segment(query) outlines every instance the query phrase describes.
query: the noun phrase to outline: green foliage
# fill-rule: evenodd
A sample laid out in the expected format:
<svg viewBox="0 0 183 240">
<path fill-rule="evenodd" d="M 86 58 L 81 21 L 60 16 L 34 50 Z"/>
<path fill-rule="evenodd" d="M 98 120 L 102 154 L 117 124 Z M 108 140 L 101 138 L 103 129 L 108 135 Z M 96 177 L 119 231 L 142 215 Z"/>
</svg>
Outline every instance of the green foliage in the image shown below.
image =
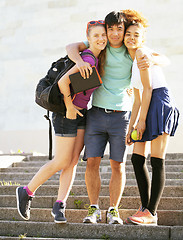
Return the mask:
<svg viewBox="0 0 183 240">
<path fill-rule="evenodd" d="M 19 221 L 14 217 L 11 219 L 14 221 Z"/>
<path fill-rule="evenodd" d="M 74 192 L 70 191 L 70 196 L 74 196 L 76 194 Z"/>
<path fill-rule="evenodd" d="M 75 204 L 77 209 L 80 209 L 81 208 L 81 204 L 84 202 L 81 200 L 76 200 L 78 199 L 74 200 L 74 204 Z"/>
<path fill-rule="evenodd" d="M 28 233 L 23 233 L 25 234 L 21 234 L 17 237 L 19 237 L 19 239 L 25 239 L 27 234 Z"/>
<path fill-rule="evenodd" d="M 20 184 L 16 182 L 12 183 L 14 182 L 8 181 L 2 180 L 4 181 L 0 181 L 0 185 L 3 186 L 20 186 Z"/>
<path fill-rule="evenodd" d="M 103 234 L 101 239 L 105 239 L 110 240 L 109 236 L 105 234 Z"/>
</svg>

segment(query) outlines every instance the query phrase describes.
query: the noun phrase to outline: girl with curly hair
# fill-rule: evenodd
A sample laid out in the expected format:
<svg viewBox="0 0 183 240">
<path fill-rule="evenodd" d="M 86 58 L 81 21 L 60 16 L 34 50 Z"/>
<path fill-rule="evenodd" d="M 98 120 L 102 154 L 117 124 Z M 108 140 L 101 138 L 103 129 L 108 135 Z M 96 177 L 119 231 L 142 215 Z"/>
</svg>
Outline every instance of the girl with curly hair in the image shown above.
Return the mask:
<svg viewBox="0 0 183 240">
<path fill-rule="evenodd" d="M 153 65 L 146 69 L 140 71 L 137 66 L 138 62 L 148 51 L 151 55 L 151 50 L 146 48 L 144 45 L 144 37 L 147 26 L 147 19 L 144 18 L 142 14 L 134 10 L 123 10 L 127 18 L 126 31 L 124 39 L 124 43 L 133 61 L 131 84 L 134 92 L 134 100 L 128 132 L 126 138 L 126 144 L 130 145 L 134 143 L 133 153 L 131 158 L 136 178 L 141 200 L 141 205 L 136 213 L 132 216 L 128 217 L 125 222 L 140 225 L 157 225 L 157 209 L 165 184 L 165 156 L 170 136 L 174 136 L 178 124 L 179 112 L 175 105 L 163 74 L 161 67 L 157 65 Z M 146 163 L 146 158 L 147 142 L 150 141 L 151 147 L 151 152 L 150 161 L 152 169 L 152 181 L 150 178 Z M 134 129 L 137 130 L 137 140 L 131 139 L 131 134 Z"/>
</svg>

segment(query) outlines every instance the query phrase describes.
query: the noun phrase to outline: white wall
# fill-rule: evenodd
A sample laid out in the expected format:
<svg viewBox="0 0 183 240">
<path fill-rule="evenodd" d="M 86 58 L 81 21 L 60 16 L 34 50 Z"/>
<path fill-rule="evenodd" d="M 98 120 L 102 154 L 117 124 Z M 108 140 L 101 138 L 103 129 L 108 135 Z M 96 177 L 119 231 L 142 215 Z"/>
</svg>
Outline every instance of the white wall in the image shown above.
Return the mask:
<svg viewBox="0 0 183 240">
<path fill-rule="evenodd" d="M 148 30 L 147 39 L 147 45 L 162 53 L 167 55 L 171 61 L 171 65 L 164 69 L 167 81 L 175 97 L 178 106 L 182 113 L 183 107 L 182 97 L 183 79 L 182 74 L 183 40 L 183 0 L 134 0 L 128 1 L 114 0 L 116 1 L 107 0 L 103 1 L 99 0 L 40 0 L 0 0 L 0 14 L 1 18 L 0 25 L 0 111 L 0 151 L 7 153 L 11 150 L 16 151 L 21 148 L 24 152 L 34 151 L 47 153 L 48 137 L 48 122 L 42 117 L 46 112 L 34 103 L 34 94 L 36 85 L 39 79 L 45 75 L 51 63 L 60 57 L 66 55 L 65 48 L 66 44 L 77 41 L 85 40 L 85 30 L 87 22 L 94 19 L 104 19 L 105 15 L 111 11 L 116 10 L 131 8 L 141 11 L 148 18 L 150 26 Z M 183 150 L 181 139 L 183 128 L 183 122 L 181 117 L 179 128 L 175 137 L 171 139 L 168 150 L 168 152 L 182 152 Z"/>
</svg>

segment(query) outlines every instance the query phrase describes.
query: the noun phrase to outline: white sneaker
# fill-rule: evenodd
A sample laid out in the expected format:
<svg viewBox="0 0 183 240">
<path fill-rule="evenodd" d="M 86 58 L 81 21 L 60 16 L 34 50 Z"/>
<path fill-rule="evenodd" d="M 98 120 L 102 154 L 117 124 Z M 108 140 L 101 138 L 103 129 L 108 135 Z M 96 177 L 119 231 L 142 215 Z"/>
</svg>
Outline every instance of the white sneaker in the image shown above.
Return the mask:
<svg viewBox="0 0 183 240">
<path fill-rule="evenodd" d="M 112 208 L 111 210 L 110 208 L 110 212 L 108 209 L 107 216 L 107 222 L 110 224 L 123 224 L 123 222 L 122 220 L 119 216 L 119 214 L 118 210 L 117 210 L 114 208 Z"/>
<path fill-rule="evenodd" d="M 100 209 L 99 209 L 94 206 L 89 206 L 88 211 L 88 215 L 83 219 L 83 223 L 91 223 L 95 224 L 100 221 L 101 221 L 101 213 Z"/>
</svg>

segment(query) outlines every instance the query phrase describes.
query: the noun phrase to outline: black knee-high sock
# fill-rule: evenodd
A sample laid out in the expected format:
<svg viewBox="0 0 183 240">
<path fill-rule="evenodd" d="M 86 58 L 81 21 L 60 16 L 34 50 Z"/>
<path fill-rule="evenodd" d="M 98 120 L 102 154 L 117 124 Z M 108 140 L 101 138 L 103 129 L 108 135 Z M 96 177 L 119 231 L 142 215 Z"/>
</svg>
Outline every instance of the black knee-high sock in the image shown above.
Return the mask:
<svg viewBox="0 0 183 240">
<path fill-rule="evenodd" d="M 143 207 L 147 208 L 149 202 L 150 194 L 150 179 L 149 174 L 145 161 L 145 157 L 141 155 L 133 153 L 131 160 L 133 165 L 134 170 L 136 178 L 139 191 L 141 199 L 142 204 L 142 208 Z"/>
<path fill-rule="evenodd" d="M 155 215 L 157 210 L 160 199 L 162 195 L 165 184 L 165 160 L 160 158 L 152 157 L 151 157 L 152 175 L 151 193 L 150 200 L 147 208 L 148 208 L 150 212 L 154 215 Z"/>
</svg>

